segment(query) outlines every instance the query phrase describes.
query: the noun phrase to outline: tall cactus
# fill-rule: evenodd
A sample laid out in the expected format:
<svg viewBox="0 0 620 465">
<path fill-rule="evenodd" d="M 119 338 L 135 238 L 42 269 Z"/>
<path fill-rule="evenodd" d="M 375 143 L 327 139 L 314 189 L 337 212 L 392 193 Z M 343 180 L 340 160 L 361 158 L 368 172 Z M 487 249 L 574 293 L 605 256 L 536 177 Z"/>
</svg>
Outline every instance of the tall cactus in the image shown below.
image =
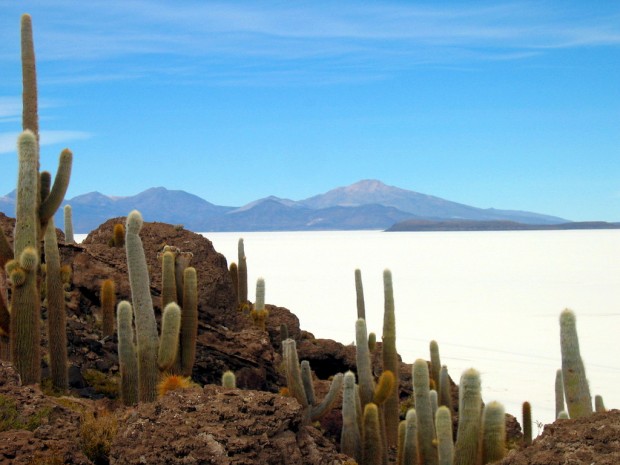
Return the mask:
<svg viewBox="0 0 620 465">
<path fill-rule="evenodd" d="M 391 270 L 386 269 L 383 274 L 384 288 L 384 315 L 382 343 L 383 369 L 391 371 L 394 373 L 396 381 L 390 395 L 387 399 L 384 405 L 384 415 L 386 430 L 386 436 L 387 442 L 390 447 L 397 445 L 398 435 L 399 411 L 399 362 L 396 347 L 396 328 L 394 299 Z"/>
<path fill-rule="evenodd" d="M 126 222 L 126 235 L 125 239 L 128 271 L 135 317 L 136 334 L 138 359 L 139 401 L 144 402 L 153 402 L 157 396 L 158 371 L 157 358 L 159 344 L 156 323 L 150 289 L 150 280 L 142 242 L 139 234 L 143 224 L 142 215 L 135 209 L 128 216 Z"/>
<path fill-rule="evenodd" d="M 229 272 L 232 284 L 233 291 L 234 295 L 234 299 L 238 306 L 239 306 L 238 288 L 238 268 L 236 263 L 232 261 L 229 267 Z"/>
<path fill-rule="evenodd" d="M 239 308 L 244 311 L 248 309 L 248 286 L 247 263 L 244 246 L 243 238 L 240 238 L 238 242 L 238 262 L 237 266 L 238 270 L 238 290 L 237 294 L 238 296 Z"/>
<path fill-rule="evenodd" d="M 118 341 L 118 352 L 121 380 L 121 398 L 124 404 L 129 406 L 138 403 L 138 371 L 137 356 L 134 341 L 134 332 L 132 323 L 133 317 L 133 311 L 131 305 L 128 301 L 121 301 L 118 305 L 117 311 Z"/>
<path fill-rule="evenodd" d="M 476 465 L 478 454 L 481 412 L 482 406 L 480 375 L 477 370 L 470 368 L 462 374 L 459 385 L 459 416 L 454 456 L 454 465 Z"/>
<path fill-rule="evenodd" d="M 584 365 L 580 353 L 579 344 L 576 327 L 576 318 L 574 312 L 569 309 L 565 309 L 560 316 L 560 335 L 562 362 L 562 368 L 563 380 L 566 402 L 569 415 L 571 419 L 587 416 L 593 413 L 592 402 Z"/>
<path fill-rule="evenodd" d="M 482 423 L 481 452 L 481 463 L 484 465 L 496 462 L 502 459 L 506 453 L 506 423 L 504 407 L 501 403 L 494 401 L 489 403 L 484 407 Z"/>
<path fill-rule="evenodd" d="M 187 267 L 184 271 L 183 299 L 180 352 L 181 372 L 184 376 L 191 376 L 196 354 L 196 344 L 198 329 L 198 302 L 197 279 L 196 269 L 193 267 Z"/>
<path fill-rule="evenodd" d="M 65 205 L 63 210 L 64 214 L 64 225 L 65 243 L 70 244 L 74 244 L 75 242 L 73 226 L 72 212 L 72 208 L 69 204 Z"/>
<path fill-rule="evenodd" d="M 53 387 L 60 391 L 65 391 L 68 387 L 67 352 L 65 297 L 61 274 L 60 257 L 53 218 L 50 218 L 45 235 L 44 247 L 46 262 L 46 281 L 48 316 L 49 353 L 51 378 Z"/>
<path fill-rule="evenodd" d="M 430 384 L 428 365 L 426 361 L 422 359 L 418 359 L 414 362 L 412 370 L 414 393 L 415 405 L 418 427 L 418 441 L 420 460 L 420 464 L 425 465 L 437 465 L 437 452 L 434 445 L 435 441 L 435 428 L 429 389 L 429 382 Z"/>
<path fill-rule="evenodd" d="M 431 361 L 430 377 L 433 381 L 435 390 L 439 392 L 440 386 L 440 379 L 441 363 L 438 344 L 436 340 L 432 340 L 429 345 L 430 353 L 430 363 Z"/>
<path fill-rule="evenodd" d="M 524 401 L 522 405 L 522 421 L 523 437 L 523 441 L 524 445 L 531 445 L 532 441 L 532 420 L 531 405 L 528 401 Z"/>
</svg>

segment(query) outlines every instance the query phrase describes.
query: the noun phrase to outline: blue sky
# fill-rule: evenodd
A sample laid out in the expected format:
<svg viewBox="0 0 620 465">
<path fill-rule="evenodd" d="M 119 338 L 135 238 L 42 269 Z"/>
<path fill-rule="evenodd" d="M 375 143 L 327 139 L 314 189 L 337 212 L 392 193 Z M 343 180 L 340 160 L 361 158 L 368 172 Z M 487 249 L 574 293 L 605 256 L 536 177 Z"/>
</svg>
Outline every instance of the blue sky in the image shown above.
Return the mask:
<svg viewBox="0 0 620 465">
<path fill-rule="evenodd" d="M 185 190 L 216 204 L 238 206 L 271 194 L 297 200 L 363 179 L 375 178 L 392 185 L 480 207 L 529 210 L 577 220 L 620 220 L 620 1 L 490 1 L 416 2 L 314 1 L 310 2 L 254 1 L 25 1 L 0 0 L 0 195 L 13 190 L 16 176 L 15 138 L 21 129 L 21 74 L 19 58 L 19 17 L 26 11 L 33 17 L 39 84 L 42 168 L 55 171 L 59 151 L 67 145 L 74 151 L 74 168 L 68 198 L 95 190 L 110 195 L 132 195 L 154 185 Z"/>
</svg>

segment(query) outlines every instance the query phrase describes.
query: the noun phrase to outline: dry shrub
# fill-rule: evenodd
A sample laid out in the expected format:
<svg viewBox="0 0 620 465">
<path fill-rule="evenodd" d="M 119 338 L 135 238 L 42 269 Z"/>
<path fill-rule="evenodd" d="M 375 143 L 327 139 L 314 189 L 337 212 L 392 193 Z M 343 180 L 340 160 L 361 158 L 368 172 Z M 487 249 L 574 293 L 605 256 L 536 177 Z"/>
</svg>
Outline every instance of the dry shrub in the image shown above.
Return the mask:
<svg viewBox="0 0 620 465">
<path fill-rule="evenodd" d="M 80 442 L 81 448 L 85 455 L 96 465 L 105 465 L 109 464 L 109 454 L 112 442 L 118 431 L 118 421 L 114 414 L 106 410 L 102 410 L 97 412 L 88 412 L 83 414 L 80 427 Z"/>
</svg>

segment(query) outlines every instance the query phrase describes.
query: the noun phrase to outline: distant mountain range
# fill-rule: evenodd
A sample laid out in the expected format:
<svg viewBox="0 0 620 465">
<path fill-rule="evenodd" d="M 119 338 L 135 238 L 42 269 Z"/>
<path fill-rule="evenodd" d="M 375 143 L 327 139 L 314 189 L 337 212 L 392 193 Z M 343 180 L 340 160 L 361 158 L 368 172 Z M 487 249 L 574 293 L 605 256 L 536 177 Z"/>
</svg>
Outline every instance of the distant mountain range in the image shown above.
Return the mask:
<svg viewBox="0 0 620 465">
<path fill-rule="evenodd" d="M 254 201 L 242 207 L 218 206 L 187 192 L 160 187 L 152 188 L 133 196 L 115 197 L 94 192 L 78 196 L 63 202 L 72 206 L 75 233 L 88 233 L 108 219 L 126 215 L 133 209 L 139 210 L 146 221 L 156 221 L 182 225 L 187 229 L 198 232 L 221 231 L 334 230 L 385 229 L 405 220 L 440 222 L 447 220 L 461 220 L 511 222 L 533 225 L 551 225 L 570 222 L 566 219 L 532 212 L 478 208 L 387 185 L 377 180 L 364 180 L 345 187 L 340 187 L 304 200 L 296 201 L 271 196 Z M 0 198 L 0 211 L 14 217 L 15 192 Z M 59 211 L 55 220 L 58 227 L 63 226 L 62 211 Z"/>
</svg>

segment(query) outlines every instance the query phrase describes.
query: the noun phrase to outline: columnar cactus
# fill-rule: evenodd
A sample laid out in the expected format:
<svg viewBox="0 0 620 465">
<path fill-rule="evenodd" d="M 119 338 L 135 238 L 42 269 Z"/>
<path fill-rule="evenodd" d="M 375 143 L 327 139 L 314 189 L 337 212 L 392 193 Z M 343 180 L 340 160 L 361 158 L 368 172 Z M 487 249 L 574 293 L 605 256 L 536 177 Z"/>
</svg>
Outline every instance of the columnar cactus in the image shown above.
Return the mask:
<svg viewBox="0 0 620 465">
<path fill-rule="evenodd" d="M 333 378 L 328 392 L 321 403 L 311 403 L 309 399 L 313 396 L 306 391 L 302 377 L 302 372 L 297 353 L 295 340 L 288 339 L 282 342 L 284 364 L 288 389 L 291 396 L 297 399 L 304 409 L 304 422 L 310 422 L 317 421 L 330 411 L 334 404 L 338 399 L 338 395 L 342 386 L 343 380 L 343 373 L 336 374 Z"/>
<path fill-rule="evenodd" d="M 175 282 L 177 294 L 177 298 L 176 302 L 182 307 L 186 304 L 183 299 L 184 295 L 185 275 L 185 270 L 190 267 L 193 256 L 192 252 L 185 252 L 177 250 L 175 257 Z"/>
<path fill-rule="evenodd" d="M 373 403 L 369 403 L 364 407 L 363 420 L 362 457 L 362 463 L 365 465 L 383 465 L 384 450 L 379 416 L 379 408 Z"/>
<path fill-rule="evenodd" d="M 102 282 L 101 289 L 101 299 L 102 321 L 102 332 L 104 337 L 112 337 L 114 333 L 114 329 L 115 325 L 114 320 L 114 314 L 116 306 L 116 302 L 115 285 L 113 279 L 107 279 Z"/>
<path fill-rule="evenodd" d="M 187 267 L 184 271 L 183 299 L 180 352 L 180 357 L 181 373 L 185 376 L 191 376 L 196 356 L 196 343 L 198 331 L 198 302 L 197 279 L 196 269 L 193 267 Z"/>
<path fill-rule="evenodd" d="M 343 388 L 342 418 L 343 424 L 341 434 L 340 448 L 341 452 L 354 458 L 359 464 L 362 458 L 361 447 L 361 432 L 360 432 L 356 398 L 358 394 L 356 389 L 355 376 L 353 372 L 349 371 L 344 375 Z"/>
<path fill-rule="evenodd" d="M 391 371 L 395 374 L 399 373 L 399 365 L 398 356 L 396 348 L 396 329 L 394 299 L 391 270 L 386 269 L 383 274 L 384 288 L 384 313 L 382 345 L 383 369 Z M 388 446 L 396 446 L 399 420 L 399 388 L 398 377 L 397 377 L 391 394 L 386 401 L 383 408 Z"/>
<path fill-rule="evenodd" d="M 478 454 L 481 412 L 482 406 L 480 375 L 477 370 L 470 368 L 462 374 L 459 385 L 459 417 L 455 447 L 454 460 L 454 465 L 476 465 Z"/>
<path fill-rule="evenodd" d="M 595 412 L 600 413 L 606 412 L 607 410 L 604 404 L 603 396 L 599 395 L 595 395 Z"/>
<path fill-rule="evenodd" d="M 437 465 L 437 452 L 434 446 L 435 438 L 435 428 L 429 389 L 429 376 L 428 365 L 426 361 L 422 359 L 417 359 L 413 365 L 412 371 L 415 403 L 415 409 L 417 417 L 418 443 L 420 459 L 420 463 L 426 465 Z"/>
<path fill-rule="evenodd" d="M 238 260 L 237 264 L 238 270 L 238 290 L 237 294 L 238 296 L 239 308 L 243 311 L 248 310 L 248 287 L 247 264 L 244 248 L 244 242 L 241 237 L 238 242 Z"/>
<path fill-rule="evenodd" d="M 159 372 L 157 362 L 157 357 L 159 346 L 156 321 L 150 291 L 150 279 L 142 242 L 139 233 L 143 224 L 142 215 L 135 210 L 128 215 L 126 223 L 126 238 L 125 238 L 127 262 L 135 319 L 138 360 L 139 401 L 144 402 L 153 402 L 157 396 L 157 387 Z"/>
<path fill-rule="evenodd" d="M 440 406 L 435 415 L 435 424 L 437 440 L 437 445 L 438 465 L 452 465 L 454 457 L 454 448 L 452 426 L 451 412 L 449 408 L 445 406 Z"/>
<path fill-rule="evenodd" d="M 164 252 L 161 256 L 162 264 L 162 275 L 161 308 L 164 309 L 169 303 L 173 302 L 178 304 L 177 295 L 177 286 L 175 272 L 175 253 L 168 248 L 164 248 Z"/>
<path fill-rule="evenodd" d="M 415 409 L 409 409 L 406 414 L 405 420 L 406 424 L 405 431 L 405 436 L 403 454 L 403 464 L 419 464 L 418 435 L 418 421 Z"/>
<path fill-rule="evenodd" d="M 577 418 L 589 415 L 593 413 L 592 402 L 584 365 L 580 354 L 578 337 L 576 327 L 576 320 L 574 312 L 566 308 L 560 315 L 560 332 L 562 363 L 562 369 L 564 389 L 567 407 L 570 418 Z"/>
<path fill-rule="evenodd" d="M 523 443 L 526 445 L 531 445 L 532 441 L 532 423 L 531 404 L 525 400 L 522 405 L 522 417 L 523 439 Z"/>
<path fill-rule="evenodd" d="M 506 423 L 504 407 L 498 402 L 494 401 L 489 403 L 484 407 L 482 423 L 481 452 L 481 463 L 484 465 L 499 461 L 506 455 Z"/>
<path fill-rule="evenodd" d="M 372 372 L 371 360 L 367 340 L 367 334 L 366 323 L 364 319 L 358 319 L 356 322 L 356 360 L 360 397 L 362 408 L 368 403 L 372 401 L 374 393 L 375 385 Z"/>
<path fill-rule="evenodd" d="M 268 316 L 268 312 L 265 308 L 265 282 L 263 278 L 258 278 L 256 285 L 256 296 L 254 308 L 251 311 L 251 316 L 254 323 L 259 329 L 265 330 L 266 320 Z"/>
<path fill-rule="evenodd" d="M 132 323 L 133 317 L 133 311 L 131 305 L 128 301 L 121 301 L 118 305 L 117 311 L 118 341 L 118 352 L 121 380 L 121 398 L 124 404 L 129 406 L 138 403 L 138 367 L 136 350 L 134 342 L 134 332 Z"/>
<path fill-rule="evenodd" d="M 65 297 L 61 274 L 60 258 L 53 218 L 50 218 L 45 235 L 44 247 L 46 262 L 46 281 L 48 316 L 48 326 L 50 370 L 53 388 L 64 392 L 68 387 L 67 354 L 66 318 L 65 303 Z"/>
<path fill-rule="evenodd" d="M 436 340 L 432 340 L 429 345 L 430 351 L 430 360 L 431 364 L 430 369 L 430 377 L 434 384 L 434 388 L 438 391 L 440 388 L 440 379 L 441 363 L 438 344 Z"/>
<path fill-rule="evenodd" d="M 162 317 L 161 337 L 159 342 L 158 359 L 159 370 L 162 372 L 169 370 L 175 362 L 177 356 L 179 343 L 179 337 L 181 322 L 181 308 L 174 302 L 170 302 L 164 309 Z"/>
<path fill-rule="evenodd" d="M 72 214 L 72 208 L 69 204 L 65 205 L 63 210 L 64 214 L 64 225 L 65 243 L 70 244 L 75 244 L 73 225 Z"/>
<path fill-rule="evenodd" d="M 32 20 L 29 14 L 24 14 L 21 18 L 21 60 L 22 64 L 23 102 L 22 125 L 25 131 L 27 129 L 35 133 L 37 144 L 39 140 L 38 104 L 37 87 L 36 66 L 32 26 Z"/>
<path fill-rule="evenodd" d="M 357 310 L 357 318 L 366 319 L 365 312 L 365 304 L 361 271 L 360 269 L 355 269 L 354 273 L 355 277 L 356 296 Z"/>
<path fill-rule="evenodd" d="M 125 241 L 125 229 L 124 224 L 118 223 L 113 226 L 113 234 L 111 242 L 113 246 L 119 248 L 124 247 Z"/>
<path fill-rule="evenodd" d="M 232 287 L 234 295 L 235 301 L 239 306 L 238 288 L 239 284 L 238 275 L 238 268 L 236 263 L 232 261 L 229 267 L 229 272 L 231 279 L 232 283 Z"/>
</svg>

